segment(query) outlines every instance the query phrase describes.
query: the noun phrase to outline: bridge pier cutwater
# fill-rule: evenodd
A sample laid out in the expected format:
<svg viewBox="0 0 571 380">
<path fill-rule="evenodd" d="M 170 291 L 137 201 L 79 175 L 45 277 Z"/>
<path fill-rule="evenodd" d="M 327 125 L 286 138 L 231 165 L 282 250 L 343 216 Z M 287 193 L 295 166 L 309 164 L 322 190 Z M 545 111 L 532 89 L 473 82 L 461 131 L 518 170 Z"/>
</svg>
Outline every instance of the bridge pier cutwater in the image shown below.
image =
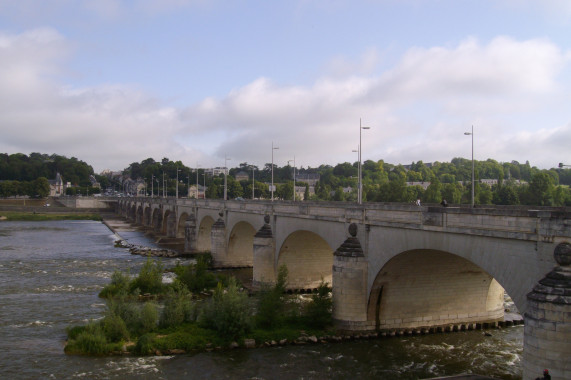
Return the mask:
<svg viewBox="0 0 571 380">
<path fill-rule="evenodd" d="M 538 369 L 548 368 L 554 379 L 571 379 L 571 284 L 568 248 L 571 243 L 571 211 L 567 208 L 492 207 L 486 208 L 440 207 L 369 203 L 362 205 L 344 203 L 236 201 L 151 198 L 123 198 L 118 201 L 118 211 L 129 220 L 142 224 L 165 236 L 184 238 L 185 253 L 211 252 L 217 267 L 253 266 L 253 286 L 275 282 L 279 265 L 288 266 L 289 289 L 313 289 L 323 280 L 332 283 L 335 321 L 340 329 L 354 331 L 425 329 L 433 328 L 452 329 L 465 325 L 502 321 L 504 288 L 525 318 L 524 343 L 524 379 L 534 379 L 541 374 Z"/>
</svg>

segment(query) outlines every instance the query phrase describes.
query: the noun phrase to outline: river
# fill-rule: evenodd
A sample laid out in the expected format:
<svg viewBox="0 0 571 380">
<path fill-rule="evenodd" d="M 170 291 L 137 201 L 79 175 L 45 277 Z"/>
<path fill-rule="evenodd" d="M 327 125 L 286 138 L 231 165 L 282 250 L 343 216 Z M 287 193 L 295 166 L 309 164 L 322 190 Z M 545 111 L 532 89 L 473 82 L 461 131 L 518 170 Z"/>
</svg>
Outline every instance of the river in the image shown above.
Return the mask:
<svg viewBox="0 0 571 380">
<path fill-rule="evenodd" d="M 102 287 L 110 281 L 111 274 L 118 269 L 137 273 L 146 258 L 129 254 L 127 249 L 113 247 L 116 236 L 102 223 L 89 221 L 12 222 L 0 222 L 0 379 L 7 379 L 178 379 L 184 377 L 195 379 L 414 379 L 463 373 L 476 373 L 503 379 L 520 379 L 522 373 L 523 325 L 490 331 L 491 337 L 475 331 L 322 344 L 213 352 L 190 355 L 153 357 L 93 357 L 65 355 L 63 351 L 68 326 L 86 323 L 90 319 L 102 318 L 106 304 L 96 296 Z M 128 233 L 125 237 L 135 244 L 154 244 L 139 233 Z M 167 266 L 174 265 L 174 259 L 164 260 Z"/>
</svg>

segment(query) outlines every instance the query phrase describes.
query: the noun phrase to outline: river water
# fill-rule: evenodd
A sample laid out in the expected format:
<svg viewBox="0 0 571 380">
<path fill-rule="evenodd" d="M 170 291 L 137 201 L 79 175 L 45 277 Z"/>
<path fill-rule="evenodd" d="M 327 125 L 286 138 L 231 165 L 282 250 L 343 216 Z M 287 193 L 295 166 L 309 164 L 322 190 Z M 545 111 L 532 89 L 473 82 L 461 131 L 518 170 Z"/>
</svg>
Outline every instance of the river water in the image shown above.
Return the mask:
<svg viewBox="0 0 571 380">
<path fill-rule="evenodd" d="M 114 247 L 115 237 L 103 223 L 88 221 L 56 221 L 51 222 L 0 222 L 0 379 L 178 379 L 184 377 L 195 379 L 414 379 L 465 373 L 475 373 L 505 379 L 521 379 L 521 359 L 523 347 L 523 326 L 518 326 L 489 331 L 492 336 L 485 336 L 479 331 L 354 341 L 338 343 L 215 352 L 176 356 L 150 357 L 90 357 L 65 355 L 63 351 L 67 327 L 103 317 L 105 302 L 97 297 L 98 292 L 108 283 L 114 270 L 128 270 L 136 274 L 146 259 L 132 255 L 125 249 Z M 153 244 L 140 233 L 121 234 L 135 244 Z M 165 266 L 174 265 L 174 261 L 165 260 Z"/>
</svg>

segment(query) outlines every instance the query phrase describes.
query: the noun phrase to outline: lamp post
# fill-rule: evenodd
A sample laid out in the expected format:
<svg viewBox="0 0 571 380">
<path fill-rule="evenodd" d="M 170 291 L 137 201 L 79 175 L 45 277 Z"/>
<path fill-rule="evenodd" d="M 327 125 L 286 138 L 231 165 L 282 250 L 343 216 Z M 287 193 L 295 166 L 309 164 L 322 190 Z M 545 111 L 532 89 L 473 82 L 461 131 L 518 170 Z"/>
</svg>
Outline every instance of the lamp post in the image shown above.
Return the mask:
<svg viewBox="0 0 571 380">
<path fill-rule="evenodd" d="M 474 188 L 475 184 L 474 173 L 474 137 L 473 126 L 472 124 L 471 132 L 464 132 L 464 135 L 469 135 L 471 136 L 472 144 L 472 177 L 471 196 L 471 206 L 473 209 L 474 205 Z"/>
<path fill-rule="evenodd" d="M 255 196 L 255 166 L 253 165 L 251 165 L 252 173 L 252 200 L 254 200 Z"/>
<path fill-rule="evenodd" d="M 359 178 L 357 178 L 357 202 L 359 202 L 360 196 L 359 197 L 360 192 L 359 187 Z M 358 150 L 352 150 L 353 153 L 357 153 L 358 159 L 359 161 L 359 145 L 357 149 Z M 358 172 L 359 174 L 359 169 Z M 359 168 L 359 165 L 358 166 Z"/>
<path fill-rule="evenodd" d="M 204 182 L 203 189 L 203 199 L 206 199 L 206 173 L 204 173 L 202 174 Z"/>
<path fill-rule="evenodd" d="M 568 165 L 563 163 L 559 163 L 558 166 L 561 170 L 562 168 L 566 167 L 571 167 L 571 165 Z"/>
<path fill-rule="evenodd" d="M 155 197 L 154 196 L 154 176 L 152 173 L 151 180 L 152 190 L 151 194 L 151 198 Z"/>
<path fill-rule="evenodd" d="M 157 183 L 157 197 L 160 197 L 160 183 L 158 178 L 156 177 L 155 176 L 155 180 Z"/>
<path fill-rule="evenodd" d="M 224 199 L 226 202 L 227 198 L 227 173 L 228 175 L 227 162 L 229 160 L 231 160 L 231 158 L 228 158 L 225 154 L 224 176 Z"/>
<path fill-rule="evenodd" d="M 358 203 L 362 205 L 362 163 L 361 165 L 362 159 L 362 130 L 367 130 L 371 128 L 369 127 L 365 127 L 361 125 L 361 119 L 360 117 L 359 138 L 359 147 L 358 151 L 359 159 L 359 165 L 358 169 L 359 173 L 359 184 L 358 199 Z"/>
<path fill-rule="evenodd" d="M 199 197 L 199 165 L 197 162 L 196 169 L 196 199 L 200 198 Z M 190 199 L 190 196 L 189 197 Z"/>
<path fill-rule="evenodd" d="M 163 198 L 165 198 L 165 174 L 163 170 L 162 186 L 163 192 Z"/>
<path fill-rule="evenodd" d="M 276 150 L 280 148 L 278 147 L 274 147 L 273 144 L 273 140 L 272 143 L 272 157 L 271 176 L 271 200 L 273 203 L 274 197 L 274 150 Z"/>
<path fill-rule="evenodd" d="M 189 175 L 187 177 L 187 198 L 190 198 L 190 172 L 189 170 Z"/>
<path fill-rule="evenodd" d="M 295 154 L 293 160 L 287 160 L 288 164 L 293 161 L 294 164 L 293 169 L 293 200 L 295 203 L 296 195 L 296 191 L 295 184 L 296 186 L 295 175 Z"/>
<path fill-rule="evenodd" d="M 176 175 L 177 173 L 176 180 L 176 199 L 178 199 L 178 191 L 179 177 L 179 173 L 181 170 L 177 168 Z"/>
</svg>

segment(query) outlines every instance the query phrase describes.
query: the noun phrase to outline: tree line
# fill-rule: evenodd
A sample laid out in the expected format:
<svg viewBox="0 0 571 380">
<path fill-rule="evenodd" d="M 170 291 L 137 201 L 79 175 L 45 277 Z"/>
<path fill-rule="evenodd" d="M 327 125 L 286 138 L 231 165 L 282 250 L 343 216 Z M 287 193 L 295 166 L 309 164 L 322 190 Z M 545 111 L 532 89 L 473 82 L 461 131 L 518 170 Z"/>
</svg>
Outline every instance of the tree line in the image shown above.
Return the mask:
<svg viewBox="0 0 571 380">
<path fill-rule="evenodd" d="M 472 161 L 464 158 L 454 158 L 449 162 L 437 162 L 426 164 L 421 161 L 413 162 L 409 165 L 395 165 L 382 161 L 368 160 L 362 163 L 363 200 L 371 202 L 412 202 L 418 199 L 425 203 L 439 203 L 445 198 L 449 204 L 467 204 L 471 202 L 472 182 Z M 490 158 L 484 161 L 474 161 L 474 204 L 567 206 L 571 205 L 571 169 L 558 168 L 539 169 L 528 162 L 522 163 L 515 161 L 501 163 Z M 12 155 L 0 154 L 0 196 L 26 195 L 41 196 L 45 195 L 46 183 L 40 177 L 54 179 L 58 171 L 66 182 L 71 182 L 82 194 L 97 191 L 90 188 L 89 176 L 93 174 L 92 166 L 74 157 L 68 159 L 64 156 L 33 153 L 28 156 L 18 153 Z M 160 161 L 148 158 L 140 162 L 134 162 L 122 171 L 122 179 L 95 175 L 103 188 L 114 185 L 120 190 L 122 181 L 128 178 L 145 182 L 147 195 L 165 194 L 172 197 L 176 194 L 178 173 L 178 195 L 188 197 L 188 185 L 206 185 L 206 198 L 221 199 L 224 195 L 224 174 L 212 176 L 207 169 L 189 167 L 180 162 L 164 158 Z M 319 180 L 311 190 L 309 184 L 296 180 L 297 194 L 304 193 L 305 200 L 344 201 L 352 202 L 357 200 L 358 176 L 358 162 L 345 162 L 334 165 L 321 165 L 317 167 L 295 168 L 296 177 L 307 174 L 319 175 Z M 228 199 L 243 198 L 269 199 L 271 195 L 269 186 L 272 176 L 272 163 L 266 163 L 263 168 L 243 161 L 237 167 L 229 168 L 226 185 Z M 280 167 L 274 163 L 273 172 L 275 188 L 274 197 L 278 199 L 293 199 L 294 168 L 289 165 Z M 247 173 L 248 180 L 236 181 L 237 173 Z M 480 181 L 485 179 L 494 180 L 491 185 Z"/>
</svg>

